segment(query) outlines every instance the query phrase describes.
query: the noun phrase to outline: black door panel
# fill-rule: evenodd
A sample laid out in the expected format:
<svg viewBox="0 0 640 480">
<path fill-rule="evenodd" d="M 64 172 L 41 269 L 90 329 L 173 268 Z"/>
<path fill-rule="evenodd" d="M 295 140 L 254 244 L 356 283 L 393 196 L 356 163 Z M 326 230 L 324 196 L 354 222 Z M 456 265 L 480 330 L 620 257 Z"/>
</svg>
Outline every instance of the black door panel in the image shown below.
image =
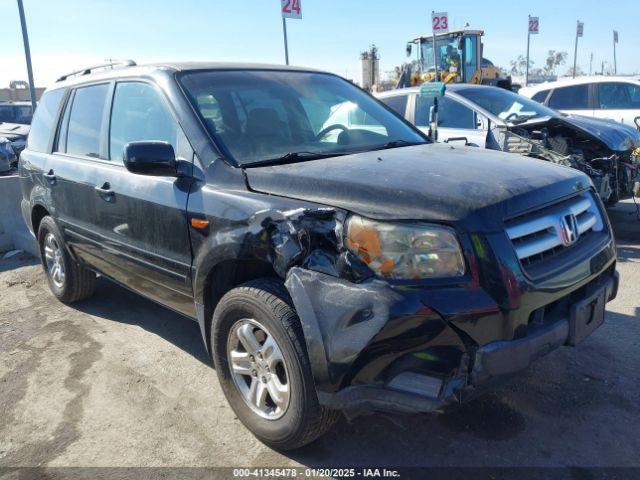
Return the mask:
<svg viewBox="0 0 640 480">
<path fill-rule="evenodd" d="M 52 214 L 61 227 L 67 243 L 72 251 L 79 260 L 90 263 L 83 250 L 84 240 L 69 236 L 69 232 L 78 231 L 86 232 L 87 241 L 97 241 L 95 223 L 98 214 L 94 200 L 94 186 L 97 173 L 96 162 L 68 156 L 61 154 L 54 154 L 47 163 L 47 173 L 55 177 L 54 181 L 47 182 L 50 190 L 53 208 Z"/>
<path fill-rule="evenodd" d="M 189 188 L 182 179 L 150 177 L 131 174 L 121 165 L 57 155 L 56 168 L 57 185 L 53 187 L 55 205 L 66 205 L 60 212 L 59 219 L 69 246 L 78 258 L 97 270 L 129 287 L 170 306 L 175 309 L 190 314 L 193 307 L 190 277 L 191 254 L 185 210 Z M 75 179 L 70 179 L 75 171 Z"/>
<path fill-rule="evenodd" d="M 188 315 L 194 315 L 193 297 L 190 278 L 191 254 L 186 211 L 190 183 L 184 179 L 136 175 L 127 171 L 115 152 L 110 161 L 110 146 L 121 146 L 143 134 L 153 135 L 155 125 L 162 125 L 164 134 L 171 131 L 170 117 L 143 97 L 118 103 L 118 112 L 128 121 L 115 126 L 119 143 L 109 141 L 111 98 L 118 98 L 116 83 L 77 88 L 73 93 L 63 116 L 56 149 L 46 166 L 55 178 L 49 185 L 56 216 L 71 250 L 79 261 L 134 290 L 156 301 Z M 180 152 L 192 161 L 192 150 L 174 141 Z"/>
</svg>

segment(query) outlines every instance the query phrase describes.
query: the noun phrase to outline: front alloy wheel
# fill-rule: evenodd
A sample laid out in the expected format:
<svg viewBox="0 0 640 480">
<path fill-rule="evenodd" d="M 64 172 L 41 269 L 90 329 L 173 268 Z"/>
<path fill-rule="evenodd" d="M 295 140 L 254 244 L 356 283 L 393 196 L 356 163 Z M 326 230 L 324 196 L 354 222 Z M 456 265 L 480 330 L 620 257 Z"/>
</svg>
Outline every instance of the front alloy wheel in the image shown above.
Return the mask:
<svg viewBox="0 0 640 480">
<path fill-rule="evenodd" d="M 253 319 L 241 319 L 232 326 L 228 341 L 228 360 L 234 383 L 240 392 L 245 402 L 251 410 L 265 419 L 276 420 L 285 414 L 289 405 L 290 396 L 287 369 L 282 351 L 275 339 L 263 325 Z"/>
<path fill-rule="evenodd" d="M 273 278 L 264 278 L 251 281 L 230 290 L 217 303 L 212 320 L 211 337 L 214 363 L 223 392 L 240 421 L 258 438 L 273 448 L 287 450 L 298 448 L 313 441 L 329 429 L 338 417 L 337 411 L 327 409 L 319 404 L 300 321 L 291 303 L 290 297 L 281 280 Z"/>
</svg>

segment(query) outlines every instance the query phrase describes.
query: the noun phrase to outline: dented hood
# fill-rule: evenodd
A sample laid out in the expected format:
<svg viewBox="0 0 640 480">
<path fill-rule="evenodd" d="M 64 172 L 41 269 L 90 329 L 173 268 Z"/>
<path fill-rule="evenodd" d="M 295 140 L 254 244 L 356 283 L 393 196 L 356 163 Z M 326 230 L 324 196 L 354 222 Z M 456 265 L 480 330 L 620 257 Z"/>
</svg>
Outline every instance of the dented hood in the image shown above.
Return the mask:
<svg viewBox="0 0 640 480">
<path fill-rule="evenodd" d="M 548 124 L 549 128 L 553 128 L 557 126 L 567 126 L 571 128 L 577 129 L 600 141 L 610 149 L 616 152 L 625 152 L 629 150 L 640 146 L 640 132 L 636 129 L 630 126 L 611 120 L 572 115 L 556 117 L 549 120 Z"/>
<path fill-rule="evenodd" d="M 384 150 L 282 165 L 249 168 L 245 170 L 250 189 L 260 192 L 304 200 L 341 208 L 375 219 L 407 219 L 465 223 L 476 231 L 499 228 L 504 217 L 556 199 L 589 186 L 591 181 L 581 172 L 544 161 L 469 147 L 454 147 L 443 144 L 430 144 Z"/>
</svg>

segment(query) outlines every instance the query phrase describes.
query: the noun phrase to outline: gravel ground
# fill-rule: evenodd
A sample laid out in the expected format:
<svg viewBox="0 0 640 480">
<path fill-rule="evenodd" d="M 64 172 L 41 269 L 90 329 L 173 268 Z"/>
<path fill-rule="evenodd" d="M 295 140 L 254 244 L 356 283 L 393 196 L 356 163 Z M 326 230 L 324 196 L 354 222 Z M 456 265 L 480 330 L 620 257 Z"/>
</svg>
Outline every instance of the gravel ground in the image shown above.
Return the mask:
<svg viewBox="0 0 640 480">
<path fill-rule="evenodd" d="M 617 300 L 609 304 L 605 324 L 577 348 L 561 348 L 536 363 L 518 379 L 452 413 L 437 415 L 389 416 L 375 415 L 342 422 L 322 440 L 293 453 L 281 454 L 262 445 L 245 430 L 226 403 L 200 339 L 198 325 L 106 281 L 99 281 L 95 297 L 70 308 L 56 301 L 49 292 L 39 264 L 30 257 L 18 256 L 0 261 L 0 467 L 49 466 L 113 467 L 118 466 L 255 466 L 259 467 L 376 465 L 399 466 L 640 466 L 640 385 L 638 371 L 640 357 L 640 220 L 635 220 L 633 204 L 625 203 L 612 211 L 619 240 L 619 270 L 623 279 Z"/>
</svg>

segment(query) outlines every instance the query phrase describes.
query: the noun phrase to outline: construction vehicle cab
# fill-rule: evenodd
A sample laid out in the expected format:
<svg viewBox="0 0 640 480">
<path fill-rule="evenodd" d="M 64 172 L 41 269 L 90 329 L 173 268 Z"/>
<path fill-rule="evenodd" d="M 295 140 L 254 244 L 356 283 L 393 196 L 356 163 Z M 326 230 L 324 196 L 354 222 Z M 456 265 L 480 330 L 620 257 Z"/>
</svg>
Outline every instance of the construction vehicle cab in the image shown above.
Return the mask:
<svg viewBox="0 0 640 480">
<path fill-rule="evenodd" d="M 459 83 L 486 84 L 503 86 L 500 71 L 489 61 L 482 58 L 482 37 L 485 33 L 481 30 L 460 30 L 452 32 L 439 34 L 432 36 L 420 36 L 407 43 L 407 56 L 411 56 L 413 49 L 413 45 L 417 45 L 416 60 L 413 68 L 405 66 L 400 76 L 399 87 L 406 87 L 419 85 L 425 82 L 437 81 L 447 83 Z"/>
</svg>

